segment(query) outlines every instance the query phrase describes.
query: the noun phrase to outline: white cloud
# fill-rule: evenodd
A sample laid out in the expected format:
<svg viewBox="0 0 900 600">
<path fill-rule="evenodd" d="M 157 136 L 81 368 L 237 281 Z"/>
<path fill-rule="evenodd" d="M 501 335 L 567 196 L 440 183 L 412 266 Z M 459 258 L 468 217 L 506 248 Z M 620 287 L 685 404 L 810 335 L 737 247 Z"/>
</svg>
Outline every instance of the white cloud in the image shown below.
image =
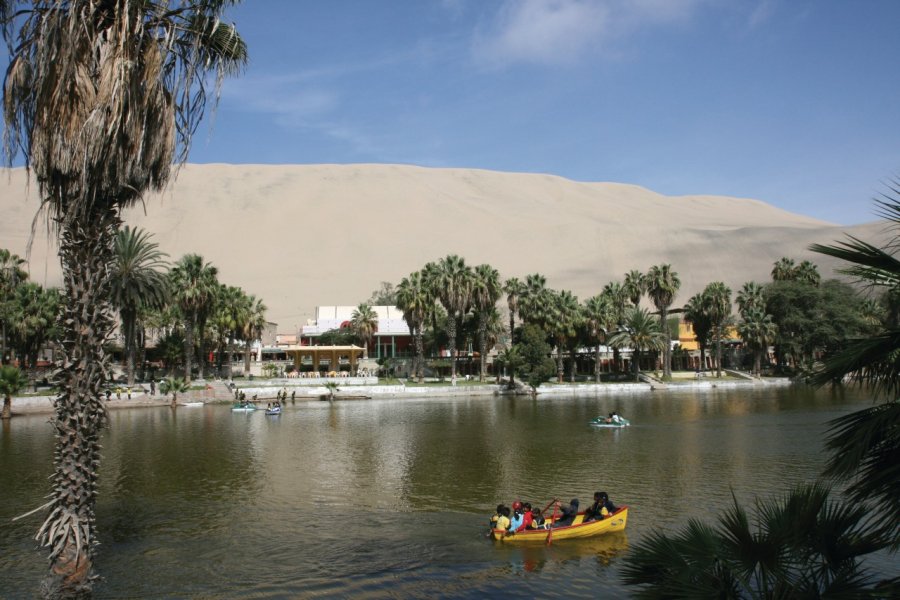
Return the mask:
<svg viewBox="0 0 900 600">
<path fill-rule="evenodd" d="M 608 48 L 614 42 L 641 28 L 674 22 L 687 20 L 694 14 L 696 7 L 709 0 L 507 0 L 497 13 L 492 23 L 475 37 L 474 52 L 477 60 L 483 64 L 496 67 L 520 62 L 549 65 L 570 64 L 589 54 L 593 54 Z"/>
<path fill-rule="evenodd" d="M 289 76 L 265 77 L 249 77 L 228 81 L 223 90 L 223 97 L 234 109 L 271 115 L 275 121 L 284 126 L 301 126 L 314 117 L 318 117 L 335 109 L 339 102 L 339 95 L 333 91 L 310 83 L 311 77 L 302 73 Z"/>
</svg>

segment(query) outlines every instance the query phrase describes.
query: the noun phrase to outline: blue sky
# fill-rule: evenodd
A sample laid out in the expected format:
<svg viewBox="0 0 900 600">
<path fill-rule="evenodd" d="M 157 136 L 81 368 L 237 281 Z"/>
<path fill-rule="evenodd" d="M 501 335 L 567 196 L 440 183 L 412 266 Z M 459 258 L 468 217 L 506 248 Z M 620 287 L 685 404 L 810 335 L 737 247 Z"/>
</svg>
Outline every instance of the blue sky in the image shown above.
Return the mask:
<svg viewBox="0 0 900 600">
<path fill-rule="evenodd" d="M 900 0 L 372 0 L 247 0 L 226 14 L 246 38 L 252 60 L 243 76 L 226 82 L 216 114 L 195 139 L 190 162 L 263 163 L 402 163 L 440 167 L 468 167 L 507 171 L 550 173 L 581 181 L 614 181 L 641 185 L 664 194 L 719 194 L 760 199 L 788 210 L 847 225 L 874 220 L 872 200 L 900 170 L 900 35 Z"/>
</svg>

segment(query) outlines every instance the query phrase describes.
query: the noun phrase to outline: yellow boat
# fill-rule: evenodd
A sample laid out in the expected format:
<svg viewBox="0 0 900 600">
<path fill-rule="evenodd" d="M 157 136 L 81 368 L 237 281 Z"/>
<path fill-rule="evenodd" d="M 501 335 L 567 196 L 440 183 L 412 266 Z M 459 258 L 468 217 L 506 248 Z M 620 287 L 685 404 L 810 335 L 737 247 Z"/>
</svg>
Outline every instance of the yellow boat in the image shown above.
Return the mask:
<svg viewBox="0 0 900 600">
<path fill-rule="evenodd" d="M 621 506 L 608 517 L 583 523 L 584 512 L 579 512 L 575 518 L 572 525 L 548 529 L 530 529 L 513 533 L 500 529 L 492 529 L 491 534 L 492 539 L 498 540 L 508 543 L 548 543 L 566 539 L 587 538 L 624 530 L 627 522 L 628 506 Z"/>
</svg>

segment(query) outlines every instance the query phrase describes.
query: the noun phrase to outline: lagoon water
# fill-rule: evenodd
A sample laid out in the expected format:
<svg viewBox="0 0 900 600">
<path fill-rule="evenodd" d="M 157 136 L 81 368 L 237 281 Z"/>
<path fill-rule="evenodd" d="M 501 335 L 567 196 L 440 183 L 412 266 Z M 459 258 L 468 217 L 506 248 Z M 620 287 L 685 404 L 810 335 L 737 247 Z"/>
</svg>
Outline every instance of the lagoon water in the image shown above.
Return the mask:
<svg viewBox="0 0 900 600">
<path fill-rule="evenodd" d="M 104 579 L 96 589 L 96 598 L 295 598 L 328 597 L 385 598 L 567 598 L 628 597 L 630 590 L 620 582 L 620 567 L 629 547 L 653 530 L 675 530 L 689 517 L 711 518 L 732 503 L 732 493 L 742 502 L 784 493 L 793 484 L 813 480 L 824 466 L 823 435 L 829 420 L 870 405 L 871 400 L 861 392 L 769 387 L 618 395 L 566 399 L 488 398 L 289 403 L 281 417 L 231 412 L 228 405 L 114 410 L 106 433 L 97 513 L 100 541 L 95 566 Z M 41 522 L 38 515 L 10 523 L 10 519 L 43 503 L 52 467 L 53 437 L 46 415 L 17 416 L 0 431 L 0 598 L 32 598 L 46 569 L 45 555 L 31 539 Z M 555 497 L 580 499 L 584 507 L 596 490 L 607 490 L 614 502 L 631 506 L 627 531 L 609 537 L 528 549 L 502 545 L 484 538 L 486 520 L 497 504 L 520 498 L 542 506 Z M 619 430 L 592 428 L 589 419 L 615 410 L 632 421 L 632 427 Z M 897 567 L 875 561 L 881 571 Z"/>
</svg>

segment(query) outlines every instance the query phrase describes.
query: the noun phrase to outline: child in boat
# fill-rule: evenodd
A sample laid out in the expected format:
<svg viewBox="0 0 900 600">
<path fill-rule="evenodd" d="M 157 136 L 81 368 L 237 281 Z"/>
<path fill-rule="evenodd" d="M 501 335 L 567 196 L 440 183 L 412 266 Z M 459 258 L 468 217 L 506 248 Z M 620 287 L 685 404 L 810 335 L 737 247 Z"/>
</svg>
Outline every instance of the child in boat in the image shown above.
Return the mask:
<svg viewBox="0 0 900 600">
<path fill-rule="evenodd" d="M 497 505 L 495 514 L 491 516 L 489 523 L 489 527 L 492 529 L 496 529 L 498 520 L 501 517 L 502 509 L 506 507 L 502 503 Z"/>
<path fill-rule="evenodd" d="M 595 520 L 600 520 L 608 516 L 610 511 L 605 507 L 604 496 L 605 492 L 595 492 L 593 504 L 585 511 L 583 522 L 587 522 Z"/>
<path fill-rule="evenodd" d="M 505 506 L 501 506 L 499 510 L 499 515 L 495 525 L 495 529 L 502 530 L 508 530 L 510 526 L 510 509 Z"/>
<path fill-rule="evenodd" d="M 512 512 L 511 522 L 509 527 L 510 531 L 518 531 L 522 525 L 524 517 L 523 514 L 523 506 L 520 501 L 516 500 L 512 505 L 513 513 Z"/>
<path fill-rule="evenodd" d="M 528 525 L 528 529 L 541 529 L 545 527 L 545 521 L 542 514 L 541 509 L 534 507 L 531 512 L 531 521 Z"/>
<path fill-rule="evenodd" d="M 572 525 L 579 511 L 579 501 L 577 498 L 573 498 L 568 505 L 559 507 L 562 514 L 560 518 L 553 522 L 551 526 L 555 528 Z"/>
<path fill-rule="evenodd" d="M 518 532 L 523 531 L 530 528 L 533 519 L 532 508 L 531 504 L 526 502 L 522 504 L 522 524 L 515 530 Z"/>
</svg>

